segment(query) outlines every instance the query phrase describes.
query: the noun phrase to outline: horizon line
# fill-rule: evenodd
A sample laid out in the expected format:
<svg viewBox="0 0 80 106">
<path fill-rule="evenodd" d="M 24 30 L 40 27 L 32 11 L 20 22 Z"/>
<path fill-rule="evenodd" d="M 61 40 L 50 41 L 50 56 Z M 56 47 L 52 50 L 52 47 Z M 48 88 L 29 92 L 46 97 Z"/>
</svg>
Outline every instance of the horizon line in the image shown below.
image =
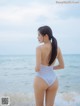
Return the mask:
<svg viewBox="0 0 80 106">
<path fill-rule="evenodd" d="M 30 55 L 37 55 L 35 54 L 0 54 L 0 56 L 11 56 L 9 55 L 14 56 L 18 56 L 16 55 L 21 56 L 22 56 L 25 55 L 23 56 L 27 55 L 25 56 Z M 80 53 L 69 53 L 67 54 L 61 54 L 64 55 L 80 55 Z"/>
</svg>

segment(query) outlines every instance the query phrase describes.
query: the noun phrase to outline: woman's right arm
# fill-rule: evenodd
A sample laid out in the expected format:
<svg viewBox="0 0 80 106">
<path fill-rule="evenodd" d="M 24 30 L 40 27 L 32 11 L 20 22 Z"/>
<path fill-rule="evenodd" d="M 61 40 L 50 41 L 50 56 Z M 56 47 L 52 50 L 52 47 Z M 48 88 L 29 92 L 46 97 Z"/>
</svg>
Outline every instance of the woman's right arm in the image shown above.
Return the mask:
<svg viewBox="0 0 80 106">
<path fill-rule="evenodd" d="M 59 65 L 54 66 L 53 69 L 56 70 L 60 69 L 64 69 L 64 62 L 61 50 L 58 46 L 58 52 L 57 57 L 59 64 Z"/>
</svg>

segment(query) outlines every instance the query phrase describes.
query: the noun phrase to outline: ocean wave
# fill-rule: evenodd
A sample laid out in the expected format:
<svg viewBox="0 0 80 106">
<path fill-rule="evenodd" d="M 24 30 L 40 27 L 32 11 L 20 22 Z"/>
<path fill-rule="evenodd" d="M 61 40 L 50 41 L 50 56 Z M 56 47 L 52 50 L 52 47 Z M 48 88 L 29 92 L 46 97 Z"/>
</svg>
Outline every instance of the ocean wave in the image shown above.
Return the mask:
<svg viewBox="0 0 80 106">
<path fill-rule="evenodd" d="M 66 65 L 66 67 L 73 68 L 80 68 L 80 65 Z"/>
<path fill-rule="evenodd" d="M 11 106 L 35 106 L 35 104 L 34 93 L 23 93 L 19 92 L 21 93 L 5 93 L 1 94 L 0 92 L 0 99 L 2 96 L 6 96 L 4 97 L 9 96 L 10 98 L 10 102 Z M 75 92 L 67 92 L 69 93 L 65 92 L 63 93 L 57 93 L 55 100 L 55 105 L 58 106 L 80 106 L 80 94 Z"/>
</svg>

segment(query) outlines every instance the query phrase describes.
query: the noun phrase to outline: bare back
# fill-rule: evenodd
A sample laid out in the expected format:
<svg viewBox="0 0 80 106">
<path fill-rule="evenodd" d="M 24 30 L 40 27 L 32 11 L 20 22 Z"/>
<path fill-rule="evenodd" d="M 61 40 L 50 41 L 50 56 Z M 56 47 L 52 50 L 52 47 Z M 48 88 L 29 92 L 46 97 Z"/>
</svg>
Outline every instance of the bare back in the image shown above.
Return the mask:
<svg viewBox="0 0 80 106">
<path fill-rule="evenodd" d="M 43 44 L 45 45 L 41 45 L 41 64 L 48 66 L 48 65 L 50 58 L 52 49 L 52 45 L 50 44 Z M 53 65 L 54 64 L 56 59 L 55 59 L 53 63 L 50 65 Z"/>
</svg>

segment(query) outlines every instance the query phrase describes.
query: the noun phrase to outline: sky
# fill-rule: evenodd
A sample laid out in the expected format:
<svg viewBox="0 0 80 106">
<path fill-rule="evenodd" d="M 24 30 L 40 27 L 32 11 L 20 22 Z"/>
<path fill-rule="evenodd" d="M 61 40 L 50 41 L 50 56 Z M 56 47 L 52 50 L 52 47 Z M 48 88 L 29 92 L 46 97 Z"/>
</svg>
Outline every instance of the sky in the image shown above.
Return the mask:
<svg viewBox="0 0 80 106">
<path fill-rule="evenodd" d="M 58 45 L 61 49 L 62 50 L 62 54 L 80 54 L 80 15 L 80 3 L 74 3 L 70 4 L 64 3 L 58 3 L 55 1 L 61 1 L 59 0 L 33 0 L 35 1 L 29 0 L 4 0 L 0 1 L 0 55 L 35 55 L 35 51 L 37 46 L 40 45 L 37 38 L 38 35 L 37 32 L 38 27 L 45 25 L 46 25 L 50 26 L 53 32 L 53 36 L 57 39 Z M 64 0 L 66 1 L 68 0 Z"/>
</svg>

